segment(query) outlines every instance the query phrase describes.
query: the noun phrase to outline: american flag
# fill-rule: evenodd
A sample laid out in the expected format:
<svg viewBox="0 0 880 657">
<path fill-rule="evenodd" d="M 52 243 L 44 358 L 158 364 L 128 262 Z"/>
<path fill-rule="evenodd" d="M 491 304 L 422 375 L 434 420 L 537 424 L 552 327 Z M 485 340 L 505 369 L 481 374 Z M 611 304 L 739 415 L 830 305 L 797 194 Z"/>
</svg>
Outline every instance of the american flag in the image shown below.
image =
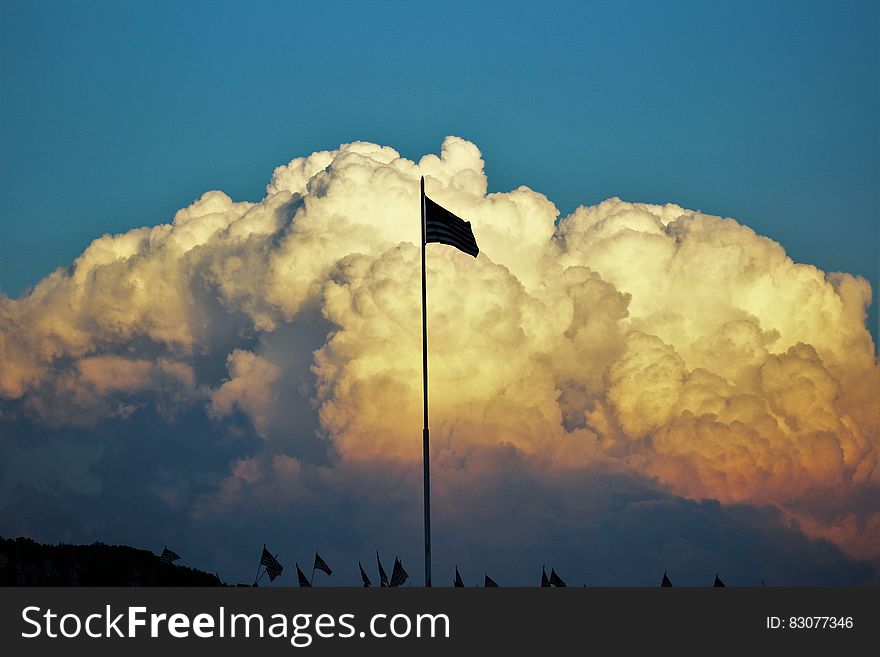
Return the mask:
<svg viewBox="0 0 880 657">
<path fill-rule="evenodd" d="M 664 571 L 663 577 L 661 583 L 661 587 L 673 587 L 672 583 L 671 582 L 667 576 L 666 572 Z"/>
<path fill-rule="evenodd" d="M 484 582 L 484 586 L 487 587 L 498 587 L 498 584 L 490 577 L 486 574 L 485 573 Z"/>
<path fill-rule="evenodd" d="M 458 588 L 459 587 L 464 587 L 464 585 L 456 564 L 455 570 L 454 587 Z"/>
<path fill-rule="evenodd" d="M 396 556 L 390 583 L 390 587 L 400 587 L 409 577 L 398 558 Z"/>
<path fill-rule="evenodd" d="M 478 256 L 479 250 L 470 223 L 463 220 L 428 197 L 424 195 L 425 211 L 425 243 L 441 243 L 450 245 L 474 257 Z"/>
<path fill-rule="evenodd" d="M 159 560 L 162 563 L 170 564 L 177 560 L 181 558 L 179 555 L 165 546 Z"/>
<path fill-rule="evenodd" d="M 269 577 L 270 581 L 274 581 L 283 571 L 283 567 L 277 559 L 277 558 L 270 553 L 265 545 L 264 545 L 260 561 L 260 564 L 266 568 L 266 573 Z"/>
<path fill-rule="evenodd" d="M 316 551 L 314 563 L 314 570 L 320 570 L 324 572 L 328 575 L 332 575 L 332 570 L 328 565 L 320 556 Z"/>
</svg>

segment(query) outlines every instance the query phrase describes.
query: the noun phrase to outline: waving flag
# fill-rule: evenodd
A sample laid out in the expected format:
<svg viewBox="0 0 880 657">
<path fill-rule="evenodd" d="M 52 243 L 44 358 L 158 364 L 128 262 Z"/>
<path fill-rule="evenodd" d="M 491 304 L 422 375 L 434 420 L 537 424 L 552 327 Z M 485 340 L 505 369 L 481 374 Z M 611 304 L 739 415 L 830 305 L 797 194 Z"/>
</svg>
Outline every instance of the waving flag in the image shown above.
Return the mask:
<svg viewBox="0 0 880 657">
<path fill-rule="evenodd" d="M 544 566 L 542 564 L 541 586 L 542 587 L 550 587 L 551 585 L 546 573 Z"/>
<path fill-rule="evenodd" d="M 425 239 L 426 243 L 443 243 L 454 247 L 474 257 L 478 256 L 479 250 L 470 223 L 461 219 L 425 195 L 425 214 L 426 230 Z"/>
<path fill-rule="evenodd" d="M 458 588 L 460 587 L 464 587 L 464 585 L 456 564 L 455 570 L 454 587 Z"/>
<path fill-rule="evenodd" d="M 551 573 L 549 578 L 549 582 L 552 586 L 561 587 L 566 587 L 565 583 L 559 576 L 552 567 L 551 569 Z"/>
<path fill-rule="evenodd" d="M 275 556 L 271 555 L 264 543 L 263 551 L 260 560 L 260 564 L 266 568 L 266 573 L 269 577 L 270 581 L 274 581 L 283 571 L 283 567 Z"/>
<path fill-rule="evenodd" d="M 359 568 L 363 583 L 363 587 L 371 587 L 371 582 L 368 576 L 364 570 L 359 560 L 358 562 Z"/>
<path fill-rule="evenodd" d="M 298 581 L 300 587 L 311 587 L 312 585 L 308 579 L 304 574 L 300 568 L 297 562 L 296 566 Z"/>
<path fill-rule="evenodd" d="M 724 587 L 726 586 L 723 581 L 719 578 L 718 574 L 716 572 L 715 579 L 713 587 Z"/>
<path fill-rule="evenodd" d="M 487 587 L 498 587 L 498 584 L 491 578 L 486 574 L 485 573 L 484 580 L 484 586 Z"/>
<path fill-rule="evenodd" d="M 409 577 L 398 558 L 396 557 L 390 582 L 390 587 L 400 587 Z"/>
<path fill-rule="evenodd" d="M 159 560 L 162 563 L 170 564 L 175 561 L 180 559 L 181 557 L 176 553 L 165 546 Z"/>
<path fill-rule="evenodd" d="M 320 556 L 316 551 L 313 569 L 316 570 L 320 570 L 324 572 L 328 575 L 332 575 L 332 570 L 328 565 Z"/>
<path fill-rule="evenodd" d="M 667 576 L 666 572 L 664 571 L 663 577 L 661 583 L 661 587 L 671 587 L 673 586 L 671 582 Z"/>
</svg>

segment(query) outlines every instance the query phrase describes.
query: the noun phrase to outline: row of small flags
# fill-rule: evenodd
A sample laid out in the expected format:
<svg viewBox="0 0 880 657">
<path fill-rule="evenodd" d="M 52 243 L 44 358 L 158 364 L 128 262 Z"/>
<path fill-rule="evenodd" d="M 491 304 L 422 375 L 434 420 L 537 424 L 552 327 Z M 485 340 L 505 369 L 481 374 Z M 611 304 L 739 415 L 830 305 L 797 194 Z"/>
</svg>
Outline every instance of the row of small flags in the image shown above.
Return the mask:
<svg viewBox="0 0 880 657">
<path fill-rule="evenodd" d="M 377 551 L 376 555 L 380 587 L 398 587 L 405 583 L 409 577 L 398 557 L 396 557 L 390 581 L 387 575 Z M 277 555 L 272 555 L 264 544 L 260 564 L 265 567 L 265 572 L 273 582 L 283 571 L 283 566 L 277 559 Z M 297 563 L 296 567 L 299 586 L 311 588 L 315 571 L 319 570 L 325 572 L 328 576 L 332 574 L 331 569 L 316 550 L 312 575 L 312 579 L 307 578 Z M 563 580 L 552 567 L 549 577 L 546 572 L 545 566 L 542 566 L 541 581 L 541 587 L 568 587 Z M 372 587 L 372 582 L 359 560 L 358 565 L 364 587 Z M 456 564 L 453 584 L 454 588 L 464 587 L 463 579 Z M 484 579 L 484 587 L 496 587 L 500 586 L 486 573 Z M 661 582 L 661 587 L 669 587 L 673 586 L 665 570 Z M 719 587 L 726 586 L 716 573 L 713 587 Z"/>
<path fill-rule="evenodd" d="M 51 580 L 59 580 L 64 579 L 47 557 L 42 572 L 32 565 L 16 563 L 16 583 L 20 586 L 27 586 L 41 576 Z M 380 587 L 400 587 L 410 578 L 397 556 L 389 579 L 377 551 L 376 555 Z M 266 574 L 272 582 L 283 573 L 283 566 L 264 544 L 258 568 L 255 584 Z M 332 569 L 316 551 L 311 578 L 307 578 L 297 562 L 296 568 L 299 587 L 312 587 L 315 571 L 322 571 L 328 576 L 332 575 Z M 545 566 L 542 566 L 541 579 L 541 587 L 566 587 L 566 584 L 553 567 L 548 577 Z M 182 558 L 177 553 L 165 546 L 159 558 L 159 563 L 170 564 Z M 70 581 L 72 586 L 79 586 L 79 576 L 83 569 L 79 563 L 74 562 L 71 568 Z M 358 565 L 364 587 L 372 587 L 372 581 L 359 560 Z M 453 584 L 455 588 L 465 587 L 464 583 L 456 564 Z M 660 586 L 664 588 L 674 586 L 664 570 Z M 486 573 L 484 579 L 484 587 L 496 587 L 500 586 Z M 0 552 L 0 571 L 9 564 L 9 559 Z M 716 572 L 713 587 L 726 587 Z M 135 582 L 141 574 L 134 568 Z M 264 574 L 259 574 L 262 567 Z"/>
<path fill-rule="evenodd" d="M 263 575 L 268 575 L 270 581 L 274 581 L 283 571 L 283 565 L 278 561 L 277 554 L 273 555 L 264 544 L 254 584 L 258 584 Z M 389 579 L 377 553 L 377 561 L 380 585 L 382 587 L 398 587 L 404 584 L 409 577 L 400 560 L 396 556 L 393 568 L 391 578 Z M 297 562 L 295 565 L 299 587 L 312 587 L 315 572 L 322 571 L 328 576 L 332 575 L 332 569 L 316 550 L 311 577 L 307 577 Z M 372 583 L 359 560 L 358 564 L 364 588 L 372 586 Z M 261 575 L 261 566 L 263 570 Z"/>
</svg>

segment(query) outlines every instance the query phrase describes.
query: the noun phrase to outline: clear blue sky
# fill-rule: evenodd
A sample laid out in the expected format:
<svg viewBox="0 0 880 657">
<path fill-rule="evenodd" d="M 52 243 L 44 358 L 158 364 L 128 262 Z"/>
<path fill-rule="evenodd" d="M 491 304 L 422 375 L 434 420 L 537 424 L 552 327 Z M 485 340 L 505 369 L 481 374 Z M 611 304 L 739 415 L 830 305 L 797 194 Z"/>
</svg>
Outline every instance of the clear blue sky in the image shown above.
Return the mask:
<svg viewBox="0 0 880 657">
<path fill-rule="evenodd" d="M 54 268 L 69 263 L 97 235 L 165 221 L 208 188 L 220 188 L 238 199 L 259 199 L 274 166 L 297 156 L 359 138 L 391 145 L 410 158 L 438 150 L 443 135 L 456 134 L 475 141 L 484 153 L 491 190 L 506 190 L 523 183 L 548 195 L 564 212 L 615 195 L 631 201 L 668 202 L 736 218 L 782 243 L 794 260 L 864 275 L 878 288 L 878 220 L 880 216 L 878 2 L 538 2 L 526 3 L 386 2 L 0 1 L 0 290 L 15 297 Z M 869 320 L 877 340 L 876 301 Z"/>
</svg>

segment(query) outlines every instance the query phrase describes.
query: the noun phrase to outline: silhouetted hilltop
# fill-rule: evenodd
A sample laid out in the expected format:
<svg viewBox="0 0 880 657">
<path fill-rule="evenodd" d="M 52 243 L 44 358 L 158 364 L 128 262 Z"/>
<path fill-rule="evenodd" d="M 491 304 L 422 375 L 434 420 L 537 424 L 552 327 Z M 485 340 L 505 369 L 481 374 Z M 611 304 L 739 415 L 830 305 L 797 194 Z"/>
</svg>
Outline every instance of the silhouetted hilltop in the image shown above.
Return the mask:
<svg viewBox="0 0 880 657">
<path fill-rule="evenodd" d="M 68 544 L 44 545 L 27 538 L 7 539 L 0 537 L 0 586 L 224 586 L 218 576 L 195 569 L 163 562 L 159 556 L 149 551 L 122 545 L 108 545 L 98 541 L 90 545 L 72 545 Z"/>
</svg>

